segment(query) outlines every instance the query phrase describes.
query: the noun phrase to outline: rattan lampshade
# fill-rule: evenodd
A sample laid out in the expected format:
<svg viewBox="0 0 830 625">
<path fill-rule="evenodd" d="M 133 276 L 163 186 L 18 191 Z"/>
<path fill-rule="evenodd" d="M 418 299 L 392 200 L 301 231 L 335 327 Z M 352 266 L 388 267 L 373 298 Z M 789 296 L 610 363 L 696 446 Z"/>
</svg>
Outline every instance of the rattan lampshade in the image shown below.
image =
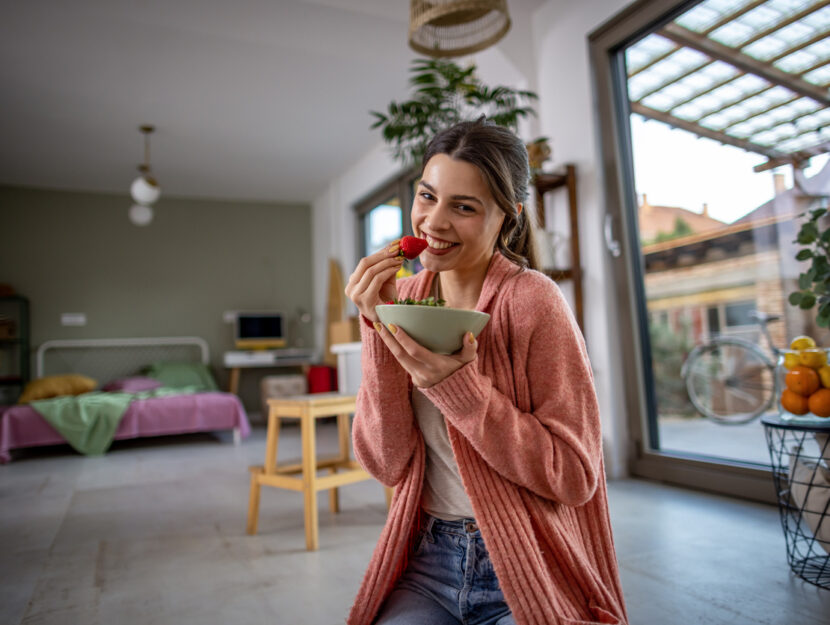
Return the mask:
<svg viewBox="0 0 830 625">
<path fill-rule="evenodd" d="M 511 23 L 507 8 L 506 0 L 411 0 L 410 11 L 409 44 L 415 51 L 431 57 L 454 57 L 473 53 L 482 50 L 499 41 L 509 30 Z"/>
</svg>

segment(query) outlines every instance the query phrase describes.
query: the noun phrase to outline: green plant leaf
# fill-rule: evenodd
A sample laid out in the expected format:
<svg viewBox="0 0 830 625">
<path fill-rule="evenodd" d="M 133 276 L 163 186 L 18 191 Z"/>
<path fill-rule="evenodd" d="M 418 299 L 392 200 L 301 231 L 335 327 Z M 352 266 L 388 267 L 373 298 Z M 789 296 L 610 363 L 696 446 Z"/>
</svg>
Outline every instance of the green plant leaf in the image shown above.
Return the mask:
<svg viewBox="0 0 830 625">
<path fill-rule="evenodd" d="M 799 290 L 795 292 L 792 292 L 789 296 L 788 300 L 791 305 L 795 306 L 799 306 L 802 298 L 802 294 Z"/>
<path fill-rule="evenodd" d="M 806 248 L 799 251 L 796 256 L 796 260 L 802 261 L 813 257 L 813 252 L 809 249 Z"/>
<path fill-rule="evenodd" d="M 799 306 L 801 309 L 806 310 L 812 308 L 816 302 L 816 296 L 809 292 L 805 292 L 802 296 Z"/>
<path fill-rule="evenodd" d="M 409 70 L 409 84 L 412 90 L 412 97 L 404 101 L 393 101 L 388 104 L 388 115 L 372 111 L 374 119 L 371 129 L 379 128 L 384 139 L 391 147 L 395 158 L 406 165 L 420 162 L 427 143 L 437 132 L 467 118 L 475 119 L 484 113 L 492 123 L 504 126 L 516 132 L 519 119 L 537 114 L 530 104 L 538 100 L 537 94 L 527 90 L 518 90 L 508 86 L 486 86 L 477 78 L 475 65 L 463 67 L 450 60 L 440 59 L 416 58 L 411 62 Z"/>
<path fill-rule="evenodd" d="M 817 225 L 813 222 L 808 221 L 802 225 L 798 233 L 797 238 L 798 243 L 805 245 L 813 243 L 818 237 L 818 230 Z"/>
<path fill-rule="evenodd" d="M 812 283 L 812 281 L 806 272 L 799 275 L 799 288 L 803 290 L 809 289 Z"/>
</svg>

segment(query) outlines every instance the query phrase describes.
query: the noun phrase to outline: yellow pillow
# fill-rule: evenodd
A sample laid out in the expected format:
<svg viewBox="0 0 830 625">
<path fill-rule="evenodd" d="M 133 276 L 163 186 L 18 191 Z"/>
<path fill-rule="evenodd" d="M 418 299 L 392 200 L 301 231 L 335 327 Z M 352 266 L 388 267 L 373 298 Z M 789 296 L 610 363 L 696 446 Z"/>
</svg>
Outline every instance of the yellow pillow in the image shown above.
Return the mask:
<svg viewBox="0 0 830 625">
<path fill-rule="evenodd" d="M 66 374 L 39 378 L 28 383 L 18 401 L 19 404 L 27 403 L 32 401 L 66 395 L 77 395 L 95 390 L 97 383 L 94 379 L 78 374 Z"/>
</svg>

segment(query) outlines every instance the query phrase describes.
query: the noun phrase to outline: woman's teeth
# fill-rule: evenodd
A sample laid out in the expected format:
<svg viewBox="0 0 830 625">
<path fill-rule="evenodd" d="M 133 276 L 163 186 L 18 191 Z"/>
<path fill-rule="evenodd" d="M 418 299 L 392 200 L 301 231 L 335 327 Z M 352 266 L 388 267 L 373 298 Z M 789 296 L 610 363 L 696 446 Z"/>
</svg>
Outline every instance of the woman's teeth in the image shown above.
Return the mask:
<svg viewBox="0 0 830 625">
<path fill-rule="evenodd" d="M 454 245 L 454 243 L 446 242 L 435 239 L 427 235 L 426 238 L 429 247 L 436 249 L 446 249 Z"/>
</svg>

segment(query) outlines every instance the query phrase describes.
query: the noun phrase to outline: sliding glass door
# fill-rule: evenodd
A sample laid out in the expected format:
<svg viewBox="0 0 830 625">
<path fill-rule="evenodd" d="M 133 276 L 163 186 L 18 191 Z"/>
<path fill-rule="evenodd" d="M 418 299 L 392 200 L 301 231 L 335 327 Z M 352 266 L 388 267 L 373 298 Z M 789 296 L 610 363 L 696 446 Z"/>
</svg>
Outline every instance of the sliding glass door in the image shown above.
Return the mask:
<svg viewBox="0 0 830 625">
<path fill-rule="evenodd" d="M 804 213 L 827 204 L 830 180 L 827 84 L 830 80 L 826 39 L 830 8 L 817 1 L 705 0 L 701 2 L 640 2 L 591 36 L 603 145 L 608 236 L 622 238 L 622 254 L 611 259 L 618 296 L 623 306 L 620 333 L 625 360 L 638 366 L 627 369 L 626 404 L 638 452 L 630 467 L 639 474 L 761 499 L 769 499 L 768 455 L 759 417 L 726 424 L 718 415 L 747 414 L 761 386 L 772 386 L 772 376 L 763 366 L 777 357 L 763 334 L 767 330 L 774 346 L 787 347 L 791 337 L 805 333 L 830 347 L 830 334 L 815 324 L 816 310 L 802 310 L 788 303 L 807 264 L 795 260 L 800 247 L 794 241 Z M 689 357 L 696 348 L 725 339 L 735 339 L 694 363 L 711 411 L 690 402 Z M 736 371 L 749 371 L 756 370 L 741 388 L 735 385 Z M 765 409 L 777 412 L 777 400 Z"/>
</svg>

